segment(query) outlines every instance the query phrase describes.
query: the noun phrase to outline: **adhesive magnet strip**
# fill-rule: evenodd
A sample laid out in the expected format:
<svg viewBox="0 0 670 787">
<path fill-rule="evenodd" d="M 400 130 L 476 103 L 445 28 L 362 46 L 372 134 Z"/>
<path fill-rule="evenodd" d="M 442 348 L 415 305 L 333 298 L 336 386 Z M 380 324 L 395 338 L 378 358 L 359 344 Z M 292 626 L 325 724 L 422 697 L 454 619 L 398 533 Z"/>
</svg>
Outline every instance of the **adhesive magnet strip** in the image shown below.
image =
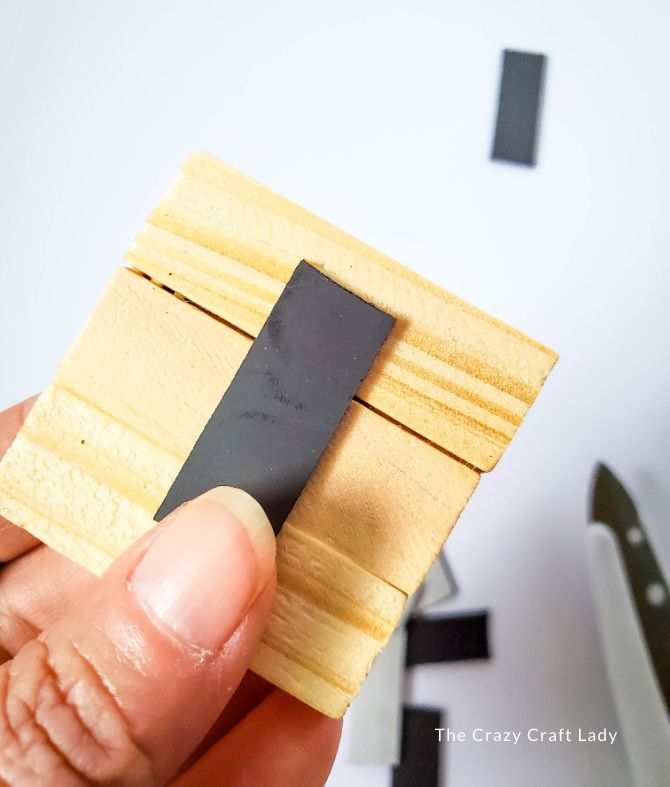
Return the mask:
<svg viewBox="0 0 670 787">
<path fill-rule="evenodd" d="M 349 762 L 357 764 L 395 764 L 400 761 L 401 749 L 401 722 L 404 693 L 406 644 L 406 630 L 401 626 L 396 628 L 388 642 L 375 661 L 359 693 L 353 701 L 348 713 L 351 735 Z"/>
<path fill-rule="evenodd" d="M 406 667 L 422 664 L 489 658 L 488 627 L 488 610 L 481 611 L 457 613 L 433 618 L 416 617 L 409 620 L 407 626 L 407 642 Z"/>
<path fill-rule="evenodd" d="M 392 787 L 437 787 L 440 783 L 440 751 L 444 743 L 439 742 L 437 729 L 443 728 L 441 711 L 434 709 L 405 706 L 403 710 L 402 749 L 401 762 L 393 768 Z"/>
<path fill-rule="evenodd" d="M 244 489 L 261 503 L 277 533 L 312 473 L 357 390 L 396 320 L 337 284 L 304 261 L 298 265 L 237 372 L 154 517 L 159 521 L 184 502 L 216 486 L 225 485 Z"/>
<path fill-rule="evenodd" d="M 536 161 L 537 140 L 547 57 L 545 55 L 504 49 L 494 140 L 492 154 L 492 159 L 534 166 Z"/>
<path fill-rule="evenodd" d="M 416 594 L 417 596 L 414 612 L 423 612 L 432 606 L 453 596 L 459 591 L 452 571 L 444 552 L 440 552 L 428 572 Z"/>
</svg>

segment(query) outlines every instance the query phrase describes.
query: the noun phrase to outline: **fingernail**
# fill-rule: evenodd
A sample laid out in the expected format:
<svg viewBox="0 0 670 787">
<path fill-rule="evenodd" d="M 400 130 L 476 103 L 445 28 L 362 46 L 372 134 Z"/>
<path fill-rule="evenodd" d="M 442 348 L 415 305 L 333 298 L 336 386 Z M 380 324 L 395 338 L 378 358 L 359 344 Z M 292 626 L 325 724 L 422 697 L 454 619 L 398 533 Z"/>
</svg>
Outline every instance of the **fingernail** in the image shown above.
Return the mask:
<svg viewBox="0 0 670 787">
<path fill-rule="evenodd" d="M 259 590 L 264 586 L 268 576 L 275 562 L 276 544 L 276 538 L 274 532 L 265 512 L 257 500 L 244 491 L 234 487 L 216 487 L 203 495 L 198 499 L 213 502 L 221 506 L 233 515 L 245 528 L 254 548 L 260 567 L 260 579 Z"/>
<path fill-rule="evenodd" d="M 218 650 L 232 635 L 249 607 L 271 576 L 275 559 L 275 538 L 270 524 L 261 506 L 250 496 L 241 490 L 229 487 L 221 487 L 210 491 L 180 508 L 140 561 L 130 581 L 130 589 L 157 624 L 186 644 L 206 650 Z"/>
</svg>

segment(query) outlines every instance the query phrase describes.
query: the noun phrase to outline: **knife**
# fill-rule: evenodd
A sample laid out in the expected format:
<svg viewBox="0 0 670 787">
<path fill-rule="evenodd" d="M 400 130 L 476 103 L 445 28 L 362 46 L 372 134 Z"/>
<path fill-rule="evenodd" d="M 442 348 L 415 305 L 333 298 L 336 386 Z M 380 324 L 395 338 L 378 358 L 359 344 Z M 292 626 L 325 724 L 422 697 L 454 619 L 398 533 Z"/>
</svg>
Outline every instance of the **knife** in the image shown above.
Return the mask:
<svg viewBox="0 0 670 787">
<path fill-rule="evenodd" d="M 623 485 L 606 465 L 600 464 L 596 466 L 591 499 L 591 520 L 607 525 L 611 529 L 618 543 L 636 609 L 666 708 L 670 711 L 670 590 L 656 558 L 645 529 L 639 518 L 636 507 Z"/>
<path fill-rule="evenodd" d="M 630 496 L 608 468 L 600 464 L 596 469 L 592 490 L 591 508 L 592 522 L 586 532 L 587 556 L 599 633 L 610 686 L 616 707 L 633 783 L 638 787 L 667 787 L 670 770 L 670 719 L 667 706 L 668 666 L 668 621 L 667 584 Z"/>
</svg>

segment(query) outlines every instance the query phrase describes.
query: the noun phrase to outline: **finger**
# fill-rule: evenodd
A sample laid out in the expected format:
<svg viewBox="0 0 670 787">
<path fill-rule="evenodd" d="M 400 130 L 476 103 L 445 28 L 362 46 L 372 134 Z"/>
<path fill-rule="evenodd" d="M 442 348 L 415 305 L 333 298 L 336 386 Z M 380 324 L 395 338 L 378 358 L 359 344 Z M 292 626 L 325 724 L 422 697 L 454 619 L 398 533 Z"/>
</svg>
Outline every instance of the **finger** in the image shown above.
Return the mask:
<svg viewBox="0 0 670 787">
<path fill-rule="evenodd" d="M 1 412 L 0 413 L 0 456 L 4 455 L 11 444 L 26 418 L 37 398 L 37 394 Z"/>
<path fill-rule="evenodd" d="M 248 671 L 223 711 L 206 734 L 204 738 L 181 766 L 180 773 L 189 769 L 196 761 L 270 694 L 276 688 L 266 680 L 252 672 Z"/>
<path fill-rule="evenodd" d="M 275 688 L 270 682 L 252 672 L 248 671 L 244 677 L 238 689 L 222 713 L 208 732 L 203 744 L 203 752 L 207 749 L 237 724 L 252 710 L 266 698 Z"/>
<path fill-rule="evenodd" d="M 164 782 L 205 735 L 240 682 L 271 605 L 275 579 L 275 539 L 270 525 L 260 506 L 243 491 L 219 488 L 178 509 L 112 566 L 75 613 L 67 615 L 0 669 L 0 777 L 11 783 L 32 779 L 51 784 L 79 780 L 140 785 Z"/>
<path fill-rule="evenodd" d="M 41 543 L 38 539 L 22 528 L 12 524 L 0 515 L 0 563 L 6 563 L 23 554 Z"/>
<path fill-rule="evenodd" d="M 42 545 L 15 559 L 0 571 L 0 654 L 4 651 L 3 661 L 14 656 L 28 642 L 54 623 L 63 615 L 86 598 L 92 587 L 98 580 L 93 574 L 62 555 Z"/>
<path fill-rule="evenodd" d="M 25 552 L 41 542 L 26 531 L 8 522 L 4 517 L 0 516 L 0 562 L 6 562 Z M 0 459 L 5 454 L 25 420 L 37 397 L 34 396 L 0 413 Z"/>
<path fill-rule="evenodd" d="M 234 787 L 253 787 L 268 783 L 269 774 L 273 783 L 285 787 L 321 787 L 325 784 L 336 754 L 341 732 L 341 720 L 326 717 L 277 688 L 181 777 L 175 782 L 175 787 L 213 787 L 224 784 Z"/>
</svg>

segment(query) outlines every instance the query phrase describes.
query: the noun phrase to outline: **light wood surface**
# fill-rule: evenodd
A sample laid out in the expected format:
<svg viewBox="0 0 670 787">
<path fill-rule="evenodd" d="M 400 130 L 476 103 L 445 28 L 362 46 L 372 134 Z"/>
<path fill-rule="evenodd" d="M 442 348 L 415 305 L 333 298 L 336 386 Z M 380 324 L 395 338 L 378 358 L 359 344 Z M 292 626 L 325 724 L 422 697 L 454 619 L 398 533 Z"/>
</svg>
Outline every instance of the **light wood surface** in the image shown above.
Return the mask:
<svg viewBox="0 0 670 787">
<path fill-rule="evenodd" d="M 177 179 L 154 210 L 126 256 L 130 264 L 255 337 L 297 263 L 305 257 L 328 276 L 397 317 L 397 325 L 360 390 L 360 399 L 481 471 L 490 470 L 504 451 L 556 360 L 555 353 L 454 296 L 298 206 L 206 154 L 196 152 L 185 163 Z"/>
<path fill-rule="evenodd" d="M 130 270 L 119 270 L 0 465 L 0 513 L 60 551 L 98 573 L 153 524 L 152 517 L 251 344 L 251 339 Z M 254 670 L 331 716 L 341 716 L 400 616 L 406 595 L 417 587 L 477 483 L 480 474 L 359 403 L 354 401 L 278 538 L 279 589 L 268 627 L 252 664 Z"/>
<path fill-rule="evenodd" d="M 417 588 L 477 484 L 480 472 L 493 467 L 538 393 L 556 358 L 554 353 L 453 296 L 311 214 L 205 154 L 192 155 L 126 255 L 134 270 L 119 270 L 0 465 L 0 514 L 97 573 L 153 525 L 152 518 L 298 262 L 305 258 L 337 282 L 397 317 L 397 324 L 350 407 L 278 537 L 278 589 L 270 619 L 251 665 L 256 672 L 328 715 L 342 716 L 400 617 L 407 596 Z"/>
</svg>

